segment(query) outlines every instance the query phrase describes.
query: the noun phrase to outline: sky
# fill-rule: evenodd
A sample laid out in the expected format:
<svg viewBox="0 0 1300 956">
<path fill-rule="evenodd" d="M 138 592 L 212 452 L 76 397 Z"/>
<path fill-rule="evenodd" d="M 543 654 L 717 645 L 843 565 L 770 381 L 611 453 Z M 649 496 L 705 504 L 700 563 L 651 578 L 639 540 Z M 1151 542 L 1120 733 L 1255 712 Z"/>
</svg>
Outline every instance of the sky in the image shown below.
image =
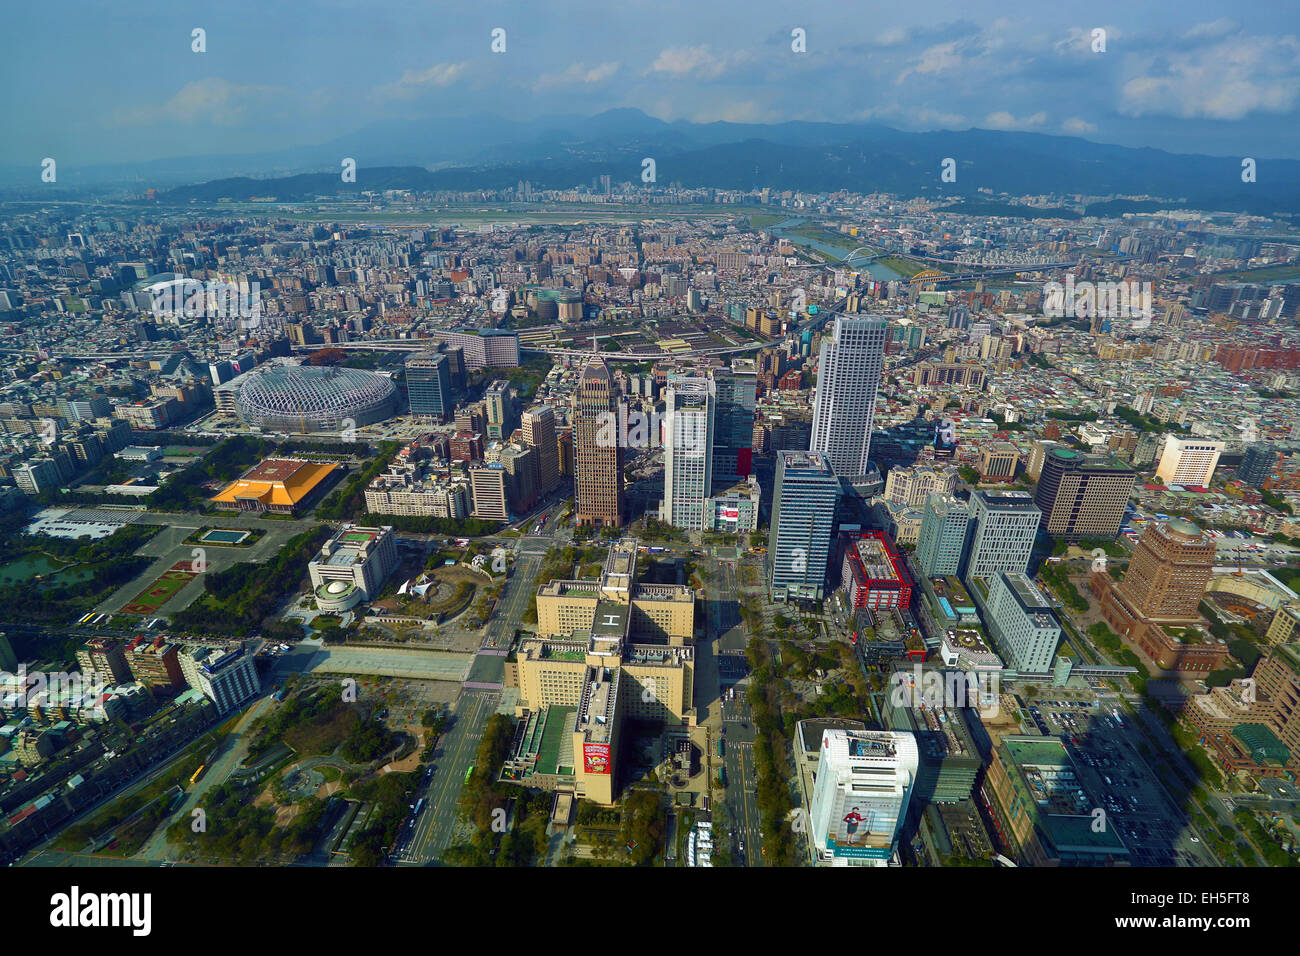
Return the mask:
<svg viewBox="0 0 1300 956">
<path fill-rule="evenodd" d="M 132 162 L 181 156 L 254 153 L 325 142 L 373 122 L 482 114 L 508 121 L 634 107 L 663 120 L 770 122 L 793 120 L 876 123 L 908 130 L 1010 129 L 1081 137 L 1098 142 L 1233 156 L 1300 158 L 1300 4 L 1293 0 L 1170 0 L 890 2 L 843 0 L 621 0 L 615 3 L 586 0 L 461 0 L 227 0 L 217 3 L 188 0 L 6 0 L 0 46 L 0 163 L 38 166 L 43 156 L 80 164 Z M 192 51 L 195 28 L 205 30 L 206 52 Z M 492 52 L 493 30 L 504 30 L 505 52 Z M 793 50 L 795 29 L 803 30 L 806 53 Z M 1105 52 L 1095 50 L 1094 30 L 1104 30 Z"/>
</svg>

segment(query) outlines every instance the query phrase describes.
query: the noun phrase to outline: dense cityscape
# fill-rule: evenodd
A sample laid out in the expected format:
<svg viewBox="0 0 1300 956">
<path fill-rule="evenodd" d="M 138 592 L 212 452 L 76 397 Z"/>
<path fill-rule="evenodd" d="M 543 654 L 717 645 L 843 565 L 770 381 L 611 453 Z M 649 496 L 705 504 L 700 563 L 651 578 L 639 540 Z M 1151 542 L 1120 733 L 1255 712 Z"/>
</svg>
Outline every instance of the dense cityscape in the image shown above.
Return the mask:
<svg viewBox="0 0 1300 956">
<path fill-rule="evenodd" d="M 1256 159 L 1227 158 L 1222 188 L 1199 166 L 1164 190 L 1134 169 L 1232 150 L 1107 147 L 1108 173 L 1020 176 L 1021 190 L 937 146 L 926 172 L 849 174 L 824 187 L 839 137 L 883 136 L 882 127 L 806 128 L 799 159 L 774 131 L 765 160 L 762 124 L 678 122 L 681 151 L 646 148 L 650 116 L 624 108 L 590 123 L 626 132 L 626 147 L 575 138 L 562 156 L 548 132 L 507 161 L 486 132 L 481 157 L 324 164 L 243 156 L 148 167 L 32 165 L 26 182 L 0 176 L 0 856 L 15 880 L 55 867 L 247 868 L 867 868 L 951 876 L 958 868 L 1175 871 L 1183 881 L 1128 883 L 1113 911 L 1164 915 L 1161 892 L 1240 889 L 1238 871 L 1300 865 L 1300 231 L 1290 160 L 1258 161 L 1288 181 L 1255 200 Z M 989 150 L 1011 171 L 1037 163 L 1030 135 L 991 125 Z M 1231 892 L 1196 908 L 1217 926 L 1250 927 Z M 538 79 L 534 89 L 601 82 L 618 64 Z M 442 87 L 455 73 L 401 81 Z"/>
</svg>

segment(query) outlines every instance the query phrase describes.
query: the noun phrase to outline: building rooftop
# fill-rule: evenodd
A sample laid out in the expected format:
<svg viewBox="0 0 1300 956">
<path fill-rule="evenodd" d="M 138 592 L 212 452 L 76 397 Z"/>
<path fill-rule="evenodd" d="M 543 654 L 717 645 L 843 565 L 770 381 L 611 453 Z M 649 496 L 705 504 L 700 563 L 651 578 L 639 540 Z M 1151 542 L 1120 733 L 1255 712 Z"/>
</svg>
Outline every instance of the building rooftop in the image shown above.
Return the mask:
<svg viewBox="0 0 1300 956">
<path fill-rule="evenodd" d="M 316 462 L 294 459 L 267 459 L 225 488 L 210 500 L 214 502 L 234 503 L 240 499 L 257 499 L 268 505 L 292 506 L 304 499 L 334 471 L 342 466 L 336 462 Z"/>
</svg>

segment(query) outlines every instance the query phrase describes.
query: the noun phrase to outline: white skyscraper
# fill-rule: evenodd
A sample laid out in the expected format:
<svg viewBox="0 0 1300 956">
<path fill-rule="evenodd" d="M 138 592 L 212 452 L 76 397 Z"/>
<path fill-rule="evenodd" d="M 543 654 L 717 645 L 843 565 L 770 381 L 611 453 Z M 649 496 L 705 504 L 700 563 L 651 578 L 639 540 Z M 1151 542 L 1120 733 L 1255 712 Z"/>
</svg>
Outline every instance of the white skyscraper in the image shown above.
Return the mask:
<svg viewBox="0 0 1300 956">
<path fill-rule="evenodd" d="M 888 866 L 907 810 L 919 764 L 919 752 L 915 737 L 911 733 L 888 731 L 861 731 L 830 729 L 824 731 L 812 798 L 809 823 L 814 851 L 823 866 Z"/>
<path fill-rule="evenodd" d="M 820 351 L 810 450 L 824 453 L 836 474 L 852 482 L 868 475 L 871 432 L 882 373 L 887 327 L 885 319 L 861 315 L 837 316 L 832 337 L 823 340 Z"/>
<path fill-rule="evenodd" d="M 710 495 L 712 478 L 712 460 L 716 407 L 714 382 L 705 378 L 688 377 L 670 380 L 665 392 L 666 410 L 664 429 L 664 496 L 660 509 L 660 519 L 674 527 L 690 530 L 702 530 L 704 526 L 705 499 Z"/>
<path fill-rule="evenodd" d="M 1156 473 L 1157 477 L 1167 484 L 1190 486 L 1209 487 L 1220 456 L 1226 446 L 1222 441 L 1192 438 L 1183 439 L 1170 434 L 1166 440 Z"/>
</svg>

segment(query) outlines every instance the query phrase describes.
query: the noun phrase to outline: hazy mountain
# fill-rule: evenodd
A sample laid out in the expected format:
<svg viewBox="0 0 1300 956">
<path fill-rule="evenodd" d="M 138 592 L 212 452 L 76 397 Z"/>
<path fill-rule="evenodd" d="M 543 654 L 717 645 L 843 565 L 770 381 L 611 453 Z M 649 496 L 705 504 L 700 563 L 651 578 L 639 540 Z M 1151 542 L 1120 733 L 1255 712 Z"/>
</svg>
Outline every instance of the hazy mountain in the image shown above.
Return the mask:
<svg viewBox="0 0 1300 956">
<path fill-rule="evenodd" d="M 156 161 L 139 168 L 104 167 L 105 179 L 154 183 L 150 175 L 173 182 L 188 169 L 187 185 L 162 193 L 165 201 L 187 202 L 272 196 L 286 202 L 380 189 L 465 189 L 509 187 L 524 179 L 537 188 L 568 187 L 608 174 L 617 182 L 639 182 L 643 157 L 655 158 L 658 183 L 745 189 L 770 185 L 773 189 L 880 191 L 907 196 L 975 196 L 980 188 L 1015 195 L 1039 193 L 1150 196 L 1198 207 L 1270 214 L 1300 212 L 1300 160 L 1259 160 L 1256 183 L 1241 182 L 1241 158 L 1181 154 L 1092 143 L 1082 139 L 1033 133 L 978 130 L 911 133 L 877 125 L 792 122 L 773 124 L 663 122 L 634 109 L 618 109 L 588 117 L 554 116 L 521 123 L 483 114 L 418 121 L 379 121 L 318 146 L 239 156 Z M 342 157 L 355 158 L 359 168 L 357 184 L 343 184 L 338 172 Z M 957 161 L 957 182 L 940 182 L 941 162 L 949 156 Z M 210 169 L 240 169 L 242 177 L 216 178 Z"/>
</svg>

